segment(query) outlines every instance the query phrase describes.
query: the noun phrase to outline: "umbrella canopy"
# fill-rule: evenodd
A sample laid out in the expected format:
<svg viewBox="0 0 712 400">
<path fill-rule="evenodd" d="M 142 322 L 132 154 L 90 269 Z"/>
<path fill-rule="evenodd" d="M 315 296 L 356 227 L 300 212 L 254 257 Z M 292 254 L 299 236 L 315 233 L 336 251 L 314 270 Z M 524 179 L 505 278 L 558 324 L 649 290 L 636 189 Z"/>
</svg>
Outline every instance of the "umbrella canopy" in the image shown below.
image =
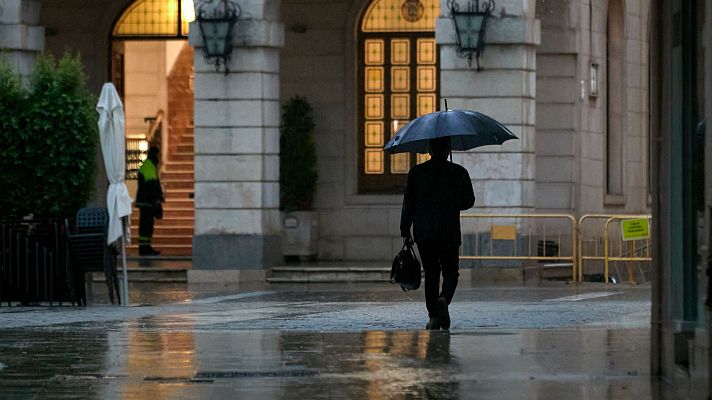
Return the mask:
<svg viewBox="0 0 712 400">
<path fill-rule="evenodd" d="M 103 86 L 96 110 L 99 114 L 99 129 L 101 146 L 107 175 L 110 183 L 107 194 L 107 205 L 109 216 L 109 225 L 107 237 L 107 244 L 111 244 L 122 235 L 122 227 L 121 218 L 130 215 L 132 211 L 132 201 L 125 183 L 125 126 L 123 105 L 113 84 L 108 82 Z"/>
<path fill-rule="evenodd" d="M 416 118 L 400 129 L 384 146 L 384 150 L 390 153 L 404 153 L 408 152 L 423 153 L 428 153 L 428 143 L 430 139 L 448 136 L 451 138 L 451 149 L 463 151 L 482 146 L 496 144 L 500 145 L 509 139 L 518 139 L 512 132 L 501 123 L 490 117 L 478 112 L 466 110 L 449 110 L 431 113 Z"/>
</svg>

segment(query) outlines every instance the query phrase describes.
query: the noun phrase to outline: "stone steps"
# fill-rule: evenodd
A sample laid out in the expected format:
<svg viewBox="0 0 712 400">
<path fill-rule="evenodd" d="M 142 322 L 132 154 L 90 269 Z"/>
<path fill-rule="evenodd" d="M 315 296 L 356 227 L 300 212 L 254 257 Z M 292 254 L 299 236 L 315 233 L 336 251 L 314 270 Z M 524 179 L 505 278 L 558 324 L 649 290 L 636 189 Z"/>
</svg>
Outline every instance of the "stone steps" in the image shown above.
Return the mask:
<svg viewBox="0 0 712 400">
<path fill-rule="evenodd" d="M 289 266 L 285 267 L 277 267 L 271 268 L 268 272 L 267 282 L 272 283 L 327 283 L 350 282 L 388 282 L 390 278 L 390 268 L 386 267 L 331 267 L 327 266 L 321 267 L 310 267 Z"/>
<path fill-rule="evenodd" d="M 194 154 L 192 153 L 186 153 L 176 152 L 174 153 L 169 155 L 168 157 L 170 161 L 168 162 L 193 162 L 194 158 Z"/>
<path fill-rule="evenodd" d="M 181 180 L 171 179 L 163 180 L 162 178 L 161 183 L 165 185 L 166 189 L 191 189 L 191 192 L 194 187 L 194 180 Z"/>
<path fill-rule="evenodd" d="M 161 252 L 161 256 L 186 256 L 192 254 L 192 244 L 188 245 L 178 245 L 174 244 L 168 245 L 164 244 L 164 245 L 153 246 L 157 250 Z M 138 248 L 137 239 L 132 244 L 127 247 L 127 256 L 139 256 Z"/>
<path fill-rule="evenodd" d="M 187 283 L 187 269 L 157 268 L 127 268 L 127 276 L 129 283 L 142 282 L 165 283 Z M 91 279 L 93 283 L 105 283 L 104 272 L 93 272 L 91 275 Z M 122 271 L 120 265 L 117 273 L 120 280 L 122 277 Z"/>
</svg>

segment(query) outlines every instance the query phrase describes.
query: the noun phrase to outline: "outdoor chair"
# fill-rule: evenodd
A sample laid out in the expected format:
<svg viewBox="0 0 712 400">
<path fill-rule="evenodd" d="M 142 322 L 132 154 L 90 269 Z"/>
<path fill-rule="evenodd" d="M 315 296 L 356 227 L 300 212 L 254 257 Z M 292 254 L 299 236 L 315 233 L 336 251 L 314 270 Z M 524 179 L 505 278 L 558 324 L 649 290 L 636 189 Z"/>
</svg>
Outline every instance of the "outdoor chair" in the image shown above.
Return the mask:
<svg viewBox="0 0 712 400">
<path fill-rule="evenodd" d="M 77 213 L 74 229 L 70 229 L 68 222 L 69 261 L 75 276 L 75 287 L 79 289 L 78 299 L 86 305 L 86 293 L 84 281 L 86 272 L 104 272 L 110 301 L 114 304 L 114 290 L 118 302 L 120 302 L 118 280 L 115 263 L 116 255 L 114 248 L 106 245 L 109 214 L 106 208 L 82 208 Z"/>
</svg>

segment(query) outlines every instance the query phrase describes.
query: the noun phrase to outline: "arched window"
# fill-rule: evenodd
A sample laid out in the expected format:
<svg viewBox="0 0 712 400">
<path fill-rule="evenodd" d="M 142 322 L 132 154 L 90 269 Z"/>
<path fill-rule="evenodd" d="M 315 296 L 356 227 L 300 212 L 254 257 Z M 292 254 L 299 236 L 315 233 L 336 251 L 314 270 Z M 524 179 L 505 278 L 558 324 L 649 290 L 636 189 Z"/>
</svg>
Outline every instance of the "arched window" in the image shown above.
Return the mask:
<svg viewBox="0 0 712 400">
<path fill-rule="evenodd" d="M 383 145 L 397 130 L 415 117 L 435 111 L 439 103 L 438 64 L 438 50 L 435 40 L 435 24 L 440 12 L 440 0 L 373 0 L 364 13 L 359 25 L 358 57 L 359 65 L 358 73 L 359 137 L 359 193 L 402 193 L 408 170 L 416 163 L 427 160 L 426 155 L 401 154 L 389 155 L 382 151 Z"/>
<path fill-rule="evenodd" d="M 187 38 L 189 31 L 189 23 L 193 21 L 195 12 L 193 0 L 138 0 L 128 7 L 118 20 L 112 33 L 115 38 L 134 38 L 138 37 L 153 38 Z"/>
<path fill-rule="evenodd" d="M 624 10 L 621 0 L 610 0 L 608 4 L 606 48 L 606 177 L 606 191 L 607 195 L 620 196 L 624 195 L 624 152 L 626 96 L 625 71 L 626 42 L 624 20 Z"/>
</svg>

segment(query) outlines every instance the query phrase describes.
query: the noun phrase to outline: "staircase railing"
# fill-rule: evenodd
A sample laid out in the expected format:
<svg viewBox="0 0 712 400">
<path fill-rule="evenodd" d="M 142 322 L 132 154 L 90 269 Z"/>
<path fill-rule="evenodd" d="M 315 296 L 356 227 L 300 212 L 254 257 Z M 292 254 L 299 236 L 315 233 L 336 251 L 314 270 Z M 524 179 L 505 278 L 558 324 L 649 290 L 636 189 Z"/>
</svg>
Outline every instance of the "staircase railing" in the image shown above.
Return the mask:
<svg viewBox="0 0 712 400">
<path fill-rule="evenodd" d="M 145 117 L 144 122 L 148 124 L 147 130 L 143 136 L 126 137 L 126 179 L 137 179 L 138 171 L 142 163 L 147 157 L 148 150 L 151 146 L 155 146 L 161 148 L 162 140 L 163 122 L 165 114 L 163 110 L 158 110 L 155 116 Z"/>
</svg>

